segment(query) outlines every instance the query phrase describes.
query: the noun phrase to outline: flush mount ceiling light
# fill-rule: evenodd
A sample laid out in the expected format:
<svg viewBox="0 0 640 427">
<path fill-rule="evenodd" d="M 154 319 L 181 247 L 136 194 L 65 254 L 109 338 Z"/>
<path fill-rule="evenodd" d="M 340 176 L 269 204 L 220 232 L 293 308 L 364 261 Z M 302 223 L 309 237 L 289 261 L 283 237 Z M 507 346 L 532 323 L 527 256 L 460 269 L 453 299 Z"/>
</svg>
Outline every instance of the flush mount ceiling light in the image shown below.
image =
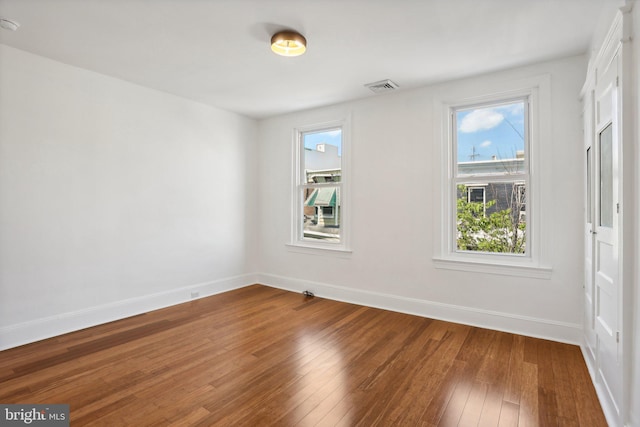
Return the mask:
<svg viewBox="0 0 640 427">
<path fill-rule="evenodd" d="M 306 41 L 305 37 L 298 33 L 293 31 L 282 31 L 273 35 L 271 39 L 271 48 L 273 52 L 279 55 L 291 57 L 302 55 L 306 50 Z"/>
</svg>

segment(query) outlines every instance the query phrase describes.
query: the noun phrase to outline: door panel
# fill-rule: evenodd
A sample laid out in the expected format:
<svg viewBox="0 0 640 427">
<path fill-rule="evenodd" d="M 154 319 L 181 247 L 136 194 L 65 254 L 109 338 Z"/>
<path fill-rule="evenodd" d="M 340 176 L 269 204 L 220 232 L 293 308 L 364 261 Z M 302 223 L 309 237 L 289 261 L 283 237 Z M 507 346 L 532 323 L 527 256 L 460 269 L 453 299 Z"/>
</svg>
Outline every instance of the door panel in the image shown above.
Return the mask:
<svg viewBox="0 0 640 427">
<path fill-rule="evenodd" d="M 613 248 L 609 244 L 602 242 L 598 242 L 596 252 L 597 265 L 596 274 L 596 299 L 597 303 L 596 310 L 596 320 L 600 327 L 603 328 L 607 335 L 613 335 L 617 329 L 616 292 L 614 278 L 616 275 L 617 266 L 611 262 L 612 258 Z"/>
</svg>

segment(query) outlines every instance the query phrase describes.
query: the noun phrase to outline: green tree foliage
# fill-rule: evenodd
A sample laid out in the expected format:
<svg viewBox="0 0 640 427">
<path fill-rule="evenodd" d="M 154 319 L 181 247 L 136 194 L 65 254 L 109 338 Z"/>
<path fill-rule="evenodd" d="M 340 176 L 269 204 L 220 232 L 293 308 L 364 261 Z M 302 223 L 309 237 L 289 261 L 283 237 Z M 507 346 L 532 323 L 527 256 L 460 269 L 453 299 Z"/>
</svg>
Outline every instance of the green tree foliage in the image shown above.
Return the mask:
<svg viewBox="0 0 640 427">
<path fill-rule="evenodd" d="M 496 211 L 487 215 L 487 211 L 496 204 L 496 200 L 492 200 L 485 203 L 479 202 L 469 202 L 465 196 L 457 198 L 457 246 L 459 250 L 487 252 L 494 253 L 505 253 L 524 254 L 526 239 L 526 222 L 519 217 L 520 207 L 511 203 L 509 208 Z M 467 189 L 463 184 L 458 187 L 459 194 L 466 195 Z"/>
</svg>

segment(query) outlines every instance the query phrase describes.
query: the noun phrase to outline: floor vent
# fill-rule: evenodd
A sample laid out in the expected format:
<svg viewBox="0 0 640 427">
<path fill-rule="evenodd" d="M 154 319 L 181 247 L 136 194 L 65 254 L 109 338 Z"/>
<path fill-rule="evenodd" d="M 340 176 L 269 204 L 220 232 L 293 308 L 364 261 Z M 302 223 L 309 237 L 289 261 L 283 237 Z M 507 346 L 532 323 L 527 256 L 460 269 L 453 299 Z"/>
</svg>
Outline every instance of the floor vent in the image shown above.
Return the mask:
<svg viewBox="0 0 640 427">
<path fill-rule="evenodd" d="M 392 91 L 398 88 L 399 85 L 388 79 L 363 85 L 376 93 L 382 93 Z"/>
</svg>

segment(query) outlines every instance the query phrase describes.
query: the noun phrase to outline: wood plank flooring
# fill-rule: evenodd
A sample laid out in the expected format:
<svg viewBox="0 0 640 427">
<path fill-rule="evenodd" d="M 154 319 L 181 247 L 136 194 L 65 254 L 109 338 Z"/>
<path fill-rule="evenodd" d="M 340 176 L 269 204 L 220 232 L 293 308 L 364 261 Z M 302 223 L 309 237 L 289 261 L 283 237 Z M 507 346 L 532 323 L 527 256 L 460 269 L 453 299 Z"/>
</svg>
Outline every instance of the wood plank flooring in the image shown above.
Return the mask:
<svg viewBox="0 0 640 427">
<path fill-rule="evenodd" d="M 322 299 L 306 299 L 301 295 L 256 285 L 0 352 L 0 403 L 70 404 L 72 426 L 385 426 L 607 426 L 578 346 L 569 345 Z"/>
</svg>

